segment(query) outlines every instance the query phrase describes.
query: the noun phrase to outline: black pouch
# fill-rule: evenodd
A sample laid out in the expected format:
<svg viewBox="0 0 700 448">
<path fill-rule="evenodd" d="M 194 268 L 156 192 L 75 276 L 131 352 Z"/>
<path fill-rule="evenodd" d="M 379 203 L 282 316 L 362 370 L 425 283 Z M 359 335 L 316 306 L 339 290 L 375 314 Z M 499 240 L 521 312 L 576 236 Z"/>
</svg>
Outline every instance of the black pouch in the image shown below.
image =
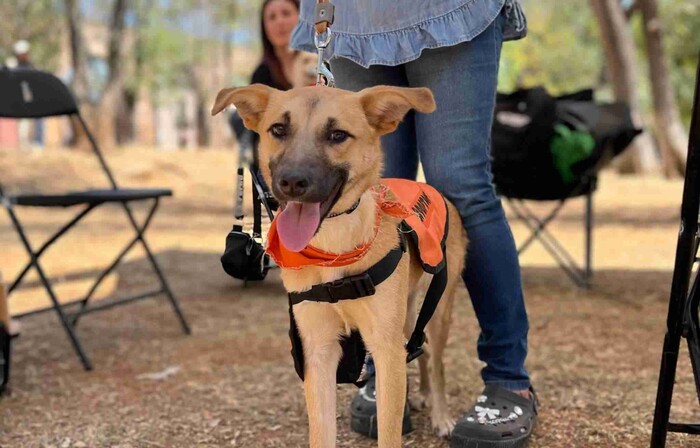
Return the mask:
<svg viewBox="0 0 700 448">
<path fill-rule="evenodd" d="M 359 331 L 352 331 L 349 336 L 344 336 L 340 341 L 341 347 L 343 354 L 338 366 L 336 377 L 336 384 L 354 384 L 358 387 L 365 386 L 366 380 L 363 376 L 363 371 L 367 355 L 367 351 Z M 298 328 L 294 317 L 291 302 L 289 307 L 290 323 L 290 328 L 289 333 L 291 344 L 291 354 L 293 358 L 295 370 L 300 379 L 304 381 L 304 354 L 303 347 Z"/>
<path fill-rule="evenodd" d="M 254 240 L 250 234 L 234 229 L 226 237 L 225 249 L 224 253 L 221 257 L 221 263 L 224 270 L 227 274 L 237 279 L 258 281 L 262 280 L 266 277 L 269 266 L 269 257 L 265 252 L 261 244 Z"/>
</svg>

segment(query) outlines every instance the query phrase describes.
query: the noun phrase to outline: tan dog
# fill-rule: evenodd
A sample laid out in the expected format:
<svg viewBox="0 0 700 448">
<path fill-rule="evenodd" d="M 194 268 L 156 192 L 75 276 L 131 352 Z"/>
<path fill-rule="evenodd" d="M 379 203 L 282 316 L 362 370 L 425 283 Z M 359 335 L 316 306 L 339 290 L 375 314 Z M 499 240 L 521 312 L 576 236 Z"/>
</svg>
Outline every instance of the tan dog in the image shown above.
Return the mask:
<svg viewBox="0 0 700 448">
<path fill-rule="evenodd" d="M 318 57 L 316 53 L 302 52 L 298 52 L 293 61 L 290 81 L 293 87 L 302 87 L 315 85 L 317 77 L 317 67 Z"/>
<path fill-rule="evenodd" d="M 211 114 L 216 114 L 231 104 L 237 105 L 247 127 L 260 133 L 260 165 L 266 180 L 279 200 L 301 210 L 318 209 L 321 216 L 316 229 L 303 229 L 291 236 L 291 245 L 308 244 L 330 253 L 344 253 L 374 238 L 377 205 L 370 188 L 379 183 L 383 160 L 380 136 L 394 131 L 410 108 L 427 114 L 436 108 L 430 90 L 377 86 L 357 93 L 324 87 L 307 87 L 283 92 L 261 85 L 252 86 L 221 90 Z M 303 302 L 293 306 L 293 312 L 299 328 L 305 354 L 304 385 L 310 431 L 310 446 L 314 448 L 336 447 L 336 371 L 341 355 L 340 336 L 349 334 L 350 329 L 358 329 L 376 364 L 379 447 L 401 447 L 401 426 L 406 394 L 406 352 L 404 345 L 416 322 L 418 303 L 425 295 L 419 283 L 424 274 L 414 248 L 410 247 L 392 275 L 378 286 L 373 296 L 334 303 Z M 419 358 L 421 375 L 419 404 L 430 405 L 432 426 L 440 436 L 448 436 L 455 424 L 447 409 L 442 355 L 447 339 L 454 293 L 462 271 L 467 240 L 457 210 L 448 202 L 449 230 L 447 241 L 448 284 L 444 295 L 427 329 L 426 354 Z M 298 270 L 282 269 L 284 287 L 289 291 L 305 291 L 313 285 L 364 272 L 400 243 L 396 228 L 401 219 L 384 215 L 372 247 L 359 261 L 344 267 L 306 267 Z M 323 220 L 329 213 L 347 211 L 359 199 L 359 205 L 354 212 Z"/>
</svg>

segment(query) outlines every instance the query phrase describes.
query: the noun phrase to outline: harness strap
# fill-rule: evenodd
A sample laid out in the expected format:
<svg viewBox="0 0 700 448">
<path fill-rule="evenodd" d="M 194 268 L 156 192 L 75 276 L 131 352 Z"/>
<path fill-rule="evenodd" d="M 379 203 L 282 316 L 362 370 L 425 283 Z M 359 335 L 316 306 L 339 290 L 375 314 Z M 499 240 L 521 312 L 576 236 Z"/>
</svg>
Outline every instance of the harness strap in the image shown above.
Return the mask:
<svg viewBox="0 0 700 448">
<path fill-rule="evenodd" d="M 445 290 L 447 282 L 447 260 L 445 256 L 443 268 L 434 274 L 428 289 L 417 319 L 416 325 L 412 334 L 406 346 L 407 354 L 407 364 L 413 360 L 421 355 L 424 351 L 422 347 L 426 339 L 424 330 L 431 318 Z"/>
<path fill-rule="evenodd" d="M 342 278 L 335 281 L 319 284 L 304 292 L 293 292 L 289 293 L 290 304 L 294 305 L 306 300 L 318 302 L 335 303 L 341 300 L 349 300 L 375 295 L 375 288 L 389 277 L 394 272 L 406 250 L 405 236 L 400 232 L 400 246 L 392 250 L 378 262 L 363 273 L 356 275 Z"/>
<path fill-rule="evenodd" d="M 401 245 L 393 250 L 362 274 L 342 278 L 336 281 L 315 285 L 307 291 L 289 293 L 290 311 L 292 306 L 306 300 L 327 303 L 336 303 L 342 300 L 350 300 L 370 296 L 375 294 L 377 286 L 393 274 L 406 250 L 406 243 L 404 234 L 399 232 Z M 425 328 L 432 317 L 446 288 L 447 280 L 447 261 L 445 257 L 442 269 L 434 274 L 419 313 L 414 330 L 406 346 L 408 363 L 420 356 L 424 351 L 422 347 L 425 342 Z"/>
</svg>

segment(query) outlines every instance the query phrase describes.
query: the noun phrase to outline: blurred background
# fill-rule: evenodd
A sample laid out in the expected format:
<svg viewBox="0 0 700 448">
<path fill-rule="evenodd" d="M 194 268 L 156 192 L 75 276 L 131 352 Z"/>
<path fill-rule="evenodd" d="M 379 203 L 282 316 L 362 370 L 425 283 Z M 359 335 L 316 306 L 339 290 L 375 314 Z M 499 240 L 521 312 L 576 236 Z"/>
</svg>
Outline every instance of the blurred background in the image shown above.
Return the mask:
<svg viewBox="0 0 700 448">
<path fill-rule="evenodd" d="M 0 6 L 1 17 L 9 18 L 0 24 L 0 62 L 12 63 L 14 43 L 23 40 L 30 44 L 30 61 L 37 68 L 53 72 L 70 85 L 81 104 L 98 123 L 99 140 L 107 146 L 137 144 L 161 149 L 218 147 L 229 146 L 231 135 L 222 120 L 210 120 L 208 114 L 213 98 L 220 87 L 247 84 L 261 54 L 258 1 L 156 0 L 91 1 L 81 0 L 4 0 Z M 638 122 L 650 131 L 648 136 L 637 139 L 635 150 L 627 153 L 624 171 L 679 174 L 685 149 L 681 125 L 688 126 L 697 50 L 700 46 L 700 2 L 672 0 L 573 0 L 563 3 L 553 0 L 523 1 L 529 24 L 529 38 L 504 45 L 499 90 L 542 85 L 555 94 L 588 87 L 596 88 L 597 100 L 619 99 L 631 103 Z M 47 125 L 37 143 L 47 147 L 62 147 L 71 142 L 67 130 L 58 125 Z M 0 134 L 0 147 L 13 144 L 7 130 Z"/>
</svg>

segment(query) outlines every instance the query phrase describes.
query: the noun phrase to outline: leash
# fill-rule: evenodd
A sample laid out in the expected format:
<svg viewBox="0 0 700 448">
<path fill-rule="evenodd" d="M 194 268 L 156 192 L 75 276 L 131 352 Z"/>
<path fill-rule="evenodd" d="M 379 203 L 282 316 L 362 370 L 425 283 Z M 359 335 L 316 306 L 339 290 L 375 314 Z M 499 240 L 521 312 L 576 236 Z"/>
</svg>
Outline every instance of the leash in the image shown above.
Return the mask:
<svg viewBox="0 0 700 448">
<path fill-rule="evenodd" d="M 327 0 L 318 0 L 315 9 L 314 21 L 315 29 L 314 42 L 318 53 L 317 76 L 316 86 L 320 86 L 335 87 L 335 80 L 329 68 L 324 63 L 323 53 L 331 41 L 332 35 L 330 27 L 334 20 L 334 5 Z"/>
</svg>

